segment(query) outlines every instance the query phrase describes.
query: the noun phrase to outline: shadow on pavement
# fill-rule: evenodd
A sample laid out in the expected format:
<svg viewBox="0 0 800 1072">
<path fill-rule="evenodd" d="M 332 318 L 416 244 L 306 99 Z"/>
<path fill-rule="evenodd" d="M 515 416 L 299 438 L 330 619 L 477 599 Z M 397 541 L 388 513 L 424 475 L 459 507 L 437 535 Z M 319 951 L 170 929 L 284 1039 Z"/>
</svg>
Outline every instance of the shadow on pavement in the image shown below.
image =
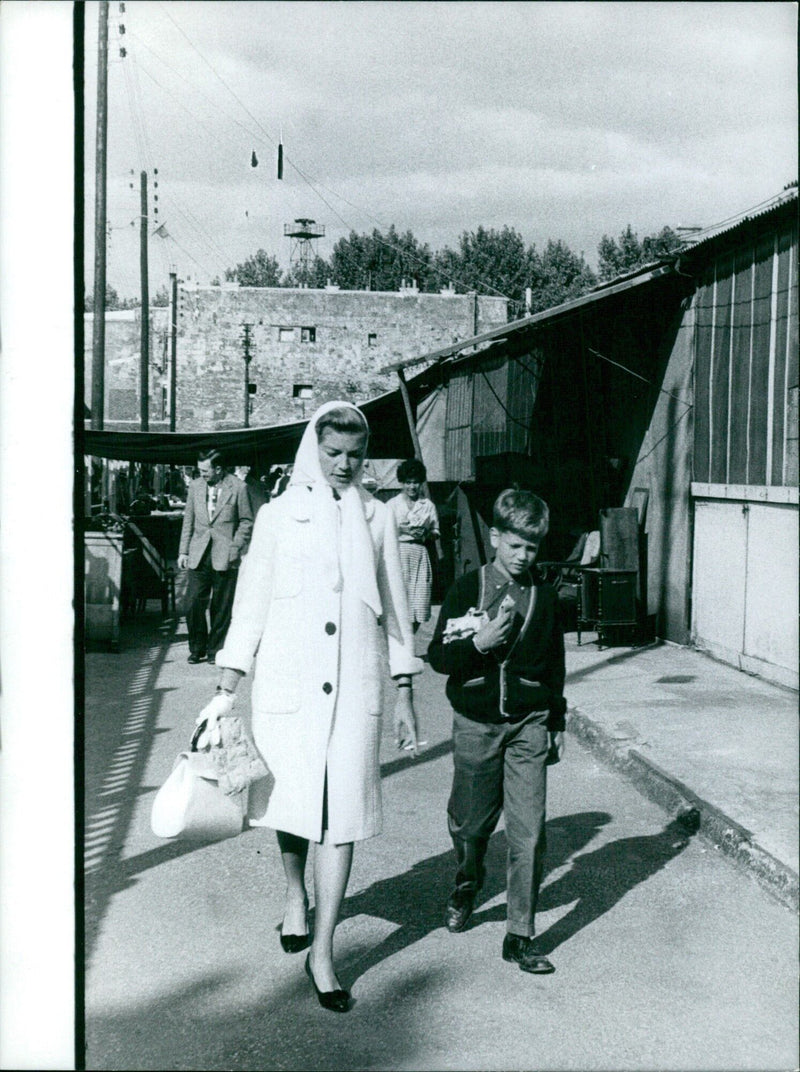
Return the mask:
<svg viewBox="0 0 800 1072">
<path fill-rule="evenodd" d="M 607 912 L 631 890 L 654 875 L 685 849 L 698 829 L 698 813 L 690 811 L 672 821 L 658 834 L 616 839 L 591 852 L 581 854 L 572 859 L 569 871 L 551 884 L 542 886 L 537 912 L 543 912 L 568 904 L 577 903 L 569 912 L 537 937 L 536 947 L 548 954 Z M 568 860 L 572 853 L 550 852 L 550 840 L 555 824 L 574 820 L 581 816 L 571 816 L 547 824 L 548 846 L 546 872 L 552 872 Z M 473 915 L 473 923 L 506 921 L 506 903 Z"/>
<path fill-rule="evenodd" d="M 380 771 L 381 777 L 385 778 L 400 771 L 421 765 L 439 758 L 452 752 L 453 748 L 452 737 L 449 737 L 430 748 L 424 747 L 415 758 L 409 754 L 381 764 Z"/>
<path fill-rule="evenodd" d="M 343 985 L 351 988 L 356 979 L 384 960 L 403 950 L 443 926 L 445 903 L 451 891 L 455 869 L 452 850 L 416 863 L 409 871 L 375 883 L 362 892 L 346 898 L 342 911 L 342 919 L 362 914 L 384 919 L 396 924 L 397 930 L 359 959 L 354 975 L 345 970 L 340 975 Z M 606 812 L 584 812 L 551 820 L 547 823 L 548 851 L 546 867 L 549 871 L 560 867 L 589 842 L 612 818 Z M 504 892 L 506 885 L 506 842 L 504 833 L 499 831 L 491 836 L 486 858 L 486 874 L 479 900 L 485 902 Z M 505 918 L 506 906 L 502 904 L 483 913 L 477 911 L 468 927 Z"/>
<path fill-rule="evenodd" d="M 582 854 L 573 859 L 570 870 L 556 881 L 541 891 L 539 908 L 543 911 L 578 901 L 571 910 L 537 938 L 537 948 L 548 954 L 614 907 L 627 893 L 656 874 L 685 849 L 698 829 L 694 811 L 672 821 L 658 834 L 617 839 L 592 852 Z"/>
<path fill-rule="evenodd" d="M 652 643 L 629 649 L 622 653 L 573 671 L 567 670 L 566 681 L 567 685 L 591 676 L 608 668 L 618 665 L 663 646 L 663 642 L 657 641 Z"/>
<path fill-rule="evenodd" d="M 426 1034 L 425 1010 L 442 983 L 436 967 L 408 974 L 394 994 L 392 1016 L 380 1015 L 361 1020 L 354 1032 L 351 1019 L 336 1016 L 320 1008 L 302 969 L 303 958 L 299 958 L 295 977 L 279 982 L 268 972 L 244 979 L 242 973 L 218 970 L 184 986 L 141 1001 L 135 1000 L 92 1017 L 87 1027 L 86 1069 L 141 1069 L 274 1070 L 335 1070 L 416 1067 L 412 1062 Z"/>
<path fill-rule="evenodd" d="M 120 651 L 113 653 L 87 652 L 84 703 L 84 895 L 84 962 L 89 963 L 111 897 L 129 884 L 132 874 L 144 868 L 121 857 L 144 780 L 144 774 L 157 734 L 167 731 L 157 727 L 164 696 L 169 690 L 155 686 L 175 633 L 174 623 L 151 618 L 138 618 L 123 626 Z M 168 844 L 146 856 L 159 858 L 149 865 L 183 854 L 188 847 Z"/>
</svg>

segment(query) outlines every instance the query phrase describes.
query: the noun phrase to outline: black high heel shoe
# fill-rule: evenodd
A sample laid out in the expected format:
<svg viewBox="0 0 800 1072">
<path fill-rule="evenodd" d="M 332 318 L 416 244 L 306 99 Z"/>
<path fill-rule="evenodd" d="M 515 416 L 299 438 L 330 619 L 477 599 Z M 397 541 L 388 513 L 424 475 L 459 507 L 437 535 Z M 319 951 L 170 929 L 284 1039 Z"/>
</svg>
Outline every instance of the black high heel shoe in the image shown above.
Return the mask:
<svg viewBox="0 0 800 1072">
<path fill-rule="evenodd" d="M 343 1013 L 348 1011 L 350 1002 L 350 995 L 346 990 L 338 989 L 331 991 L 320 991 L 314 979 L 310 964 L 310 957 L 307 957 L 305 963 L 305 970 L 309 977 L 320 1005 L 324 1008 L 334 1012 Z"/>
<path fill-rule="evenodd" d="M 279 926 L 281 947 L 285 953 L 294 954 L 298 953 L 306 949 L 310 944 L 311 939 L 308 930 L 307 914 L 308 906 L 306 901 L 306 923 L 307 933 L 302 935 L 283 933 L 283 924 Z"/>
<path fill-rule="evenodd" d="M 309 947 L 310 943 L 310 934 L 300 935 L 293 934 L 285 935 L 281 932 L 280 937 L 281 947 L 285 953 L 294 954 L 298 953 Z"/>
</svg>

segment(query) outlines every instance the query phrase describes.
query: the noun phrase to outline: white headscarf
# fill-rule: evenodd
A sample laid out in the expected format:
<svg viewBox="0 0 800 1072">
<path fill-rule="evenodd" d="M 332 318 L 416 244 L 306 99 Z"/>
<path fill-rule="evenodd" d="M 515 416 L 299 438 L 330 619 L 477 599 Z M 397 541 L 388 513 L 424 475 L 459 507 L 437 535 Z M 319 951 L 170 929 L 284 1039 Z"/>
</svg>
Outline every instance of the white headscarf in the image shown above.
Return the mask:
<svg viewBox="0 0 800 1072">
<path fill-rule="evenodd" d="M 374 547 L 365 514 L 364 505 L 370 496 L 360 487 L 362 469 L 358 471 L 352 484 L 343 491 L 336 490 L 341 502 L 338 507 L 332 489 L 321 471 L 316 425 L 320 418 L 330 410 L 340 408 L 352 410 L 362 419 L 365 434 L 369 432 L 368 424 L 362 412 L 349 401 L 332 401 L 321 406 L 310 419 L 302 437 L 287 491 L 293 489 L 296 495 L 309 488 L 311 504 L 310 517 L 322 578 L 336 591 L 341 591 L 344 584 L 358 592 L 359 596 L 379 617 L 383 611 L 377 585 Z M 337 553 L 337 530 L 339 522 L 339 511 L 341 511 L 341 554 Z"/>
</svg>

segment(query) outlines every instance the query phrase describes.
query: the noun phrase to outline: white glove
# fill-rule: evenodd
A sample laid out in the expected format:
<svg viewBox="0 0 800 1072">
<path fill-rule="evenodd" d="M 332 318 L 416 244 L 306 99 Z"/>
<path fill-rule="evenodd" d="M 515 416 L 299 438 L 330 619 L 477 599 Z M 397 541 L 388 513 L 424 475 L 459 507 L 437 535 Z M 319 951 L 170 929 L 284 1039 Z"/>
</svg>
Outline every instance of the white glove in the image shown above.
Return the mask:
<svg viewBox="0 0 800 1072">
<path fill-rule="evenodd" d="M 197 741 L 197 747 L 199 751 L 211 746 L 218 746 L 221 742 L 219 723 L 220 718 L 230 715 L 235 701 L 234 695 L 226 692 L 218 692 L 200 713 L 195 721 L 198 727 L 204 722 L 206 723 L 205 729 L 200 735 Z"/>
</svg>

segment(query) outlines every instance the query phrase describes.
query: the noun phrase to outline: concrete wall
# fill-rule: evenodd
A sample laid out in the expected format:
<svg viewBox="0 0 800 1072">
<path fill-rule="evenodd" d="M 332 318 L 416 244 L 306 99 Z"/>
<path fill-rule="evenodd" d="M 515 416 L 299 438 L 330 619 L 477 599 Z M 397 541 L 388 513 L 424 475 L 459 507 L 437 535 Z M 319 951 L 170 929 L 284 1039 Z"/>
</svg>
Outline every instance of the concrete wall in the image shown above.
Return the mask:
<svg viewBox="0 0 800 1072">
<path fill-rule="evenodd" d="M 140 309 L 106 312 L 105 345 L 105 427 L 114 430 L 138 428 L 140 411 L 139 391 L 141 340 L 141 318 Z M 164 391 L 168 386 L 168 367 L 164 350 L 169 321 L 169 312 L 167 308 L 153 307 L 150 312 L 149 353 L 150 430 L 164 430 L 169 424 L 161 418 L 164 411 Z M 93 314 L 87 313 L 84 317 L 84 397 L 87 406 L 91 407 L 92 375 L 92 332 Z"/>
<path fill-rule="evenodd" d="M 423 294 L 411 289 L 391 293 L 277 288 L 243 288 L 225 286 L 179 289 L 177 431 L 242 427 L 244 423 L 244 391 L 243 324 L 251 324 L 250 381 L 258 386 L 252 398 L 250 425 L 264 426 L 302 419 L 323 402 L 340 396 L 360 403 L 397 387 L 396 376 L 379 373 L 382 366 L 420 355 L 506 323 L 506 299 L 450 294 Z M 117 428 L 116 417 L 138 423 L 138 401 L 140 324 L 138 311 L 108 314 L 106 330 L 106 426 Z M 164 345 L 168 328 L 168 309 L 151 309 L 151 429 L 161 425 L 162 388 L 168 384 Z M 86 400 L 91 398 L 91 313 L 86 316 Z M 292 397 L 300 384 L 312 384 L 313 396 L 308 400 Z"/>
</svg>

